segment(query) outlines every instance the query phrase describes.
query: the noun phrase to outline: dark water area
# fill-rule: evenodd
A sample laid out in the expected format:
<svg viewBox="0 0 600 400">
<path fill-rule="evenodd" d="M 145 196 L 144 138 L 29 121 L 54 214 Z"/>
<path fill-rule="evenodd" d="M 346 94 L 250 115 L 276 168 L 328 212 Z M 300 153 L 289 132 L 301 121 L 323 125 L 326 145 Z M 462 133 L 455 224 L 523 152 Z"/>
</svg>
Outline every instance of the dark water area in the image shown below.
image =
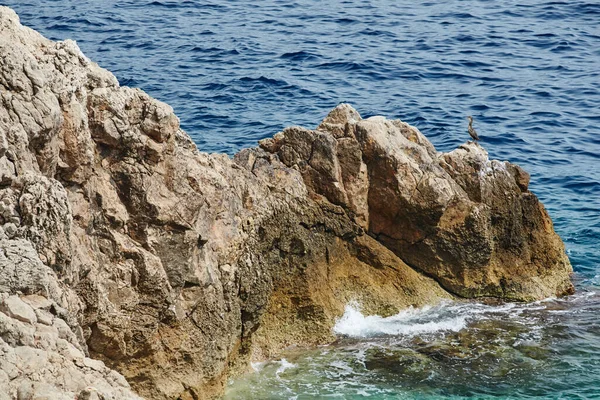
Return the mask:
<svg viewBox="0 0 600 400">
<path fill-rule="evenodd" d="M 87 0 L 0 0 L 17 11 L 23 23 L 56 40 L 74 38 L 86 55 L 114 73 L 123 85 L 139 87 L 174 107 L 182 125 L 202 151 L 233 153 L 292 124 L 313 127 L 339 102 L 350 102 L 363 116 L 380 115 L 403 120 L 419 128 L 439 150 L 449 151 L 467 140 L 465 116 L 474 115 L 476 127 L 491 157 L 518 163 L 532 174 L 531 187 L 548 208 L 576 271 L 578 295 L 570 299 L 543 303 L 539 312 L 533 309 L 536 331 L 511 309 L 502 311 L 495 329 L 504 326 L 503 319 L 538 334 L 532 343 L 545 350 L 541 360 L 521 352 L 524 361 L 509 355 L 495 357 L 507 362 L 505 369 L 488 379 L 475 379 L 489 373 L 478 363 L 441 361 L 439 374 L 427 380 L 417 372 L 398 382 L 393 377 L 411 368 L 390 365 L 374 370 L 351 369 L 351 376 L 365 378 L 375 391 L 397 384 L 396 391 L 374 394 L 375 398 L 437 398 L 456 396 L 468 398 L 600 398 L 600 326 L 598 322 L 600 265 L 600 1 L 485 0 L 413 1 L 282 1 L 119 0 L 95 1 Z M 428 370 L 416 345 L 405 343 L 403 333 L 389 334 L 384 340 L 375 335 L 350 335 L 355 342 L 340 345 L 326 357 L 298 355 L 292 367 L 276 374 L 282 365 L 266 367 L 248 383 L 254 392 L 259 386 L 267 398 L 323 398 L 329 386 L 337 388 L 345 399 L 372 395 L 351 386 L 338 387 L 333 383 L 347 380 L 312 373 L 306 357 L 314 357 L 324 375 L 333 358 L 367 351 L 360 346 L 382 346 L 393 352 L 392 360 L 411 360 L 415 367 Z M 434 340 L 444 347 L 461 332 L 479 339 L 488 335 L 476 319 L 467 320 L 460 330 L 438 329 Z M 303 395 L 301 381 L 311 378 L 321 395 Z M 480 353 L 462 354 L 467 361 L 497 353 L 484 346 Z M 499 348 L 514 350 L 515 333 Z M 535 384 L 534 373 L 553 375 Z M 282 378 L 291 392 L 276 391 Z M 395 352 L 399 349 L 413 349 L 419 356 Z M 285 380 L 295 370 L 298 376 Z M 446 392 L 434 388 L 447 385 Z M 445 312 L 459 305 L 447 305 Z"/>
</svg>

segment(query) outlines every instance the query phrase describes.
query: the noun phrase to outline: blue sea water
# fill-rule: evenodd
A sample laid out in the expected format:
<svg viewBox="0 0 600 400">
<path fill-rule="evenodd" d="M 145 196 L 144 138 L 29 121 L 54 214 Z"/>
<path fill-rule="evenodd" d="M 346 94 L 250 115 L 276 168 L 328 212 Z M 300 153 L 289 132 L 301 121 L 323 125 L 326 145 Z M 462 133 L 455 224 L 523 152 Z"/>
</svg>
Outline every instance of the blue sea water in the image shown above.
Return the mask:
<svg viewBox="0 0 600 400">
<path fill-rule="evenodd" d="M 86 55 L 114 73 L 123 85 L 139 87 L 173 106 L 183 125 L 202 151 L 233 153 L 292 124 L 313 127 L 339 102 L 351 102 L 363 116 L 379 114 L 403 120 L 421 129 L 439 150 L 451 150 L 467 139 L 465 115 L 473 115 L 483 143 L 492 157 L 518 163 L 532 174 L 531 188 L 547 206 L 573 264 L 578 295 L 531 305 L 448 304 L 383 320 L 367 319 L 351 307 L 338 328 L 340 342 L 327 348 L 293 353 L 283 360 L 256 367 L 261 371 L 232 383 L 226 398 L 408 398 L 548 398 L 583 399 L 600 398 L 600 37 L 600 1 L 480 0 L 415 1 L 411 0 L 280 1 L 120 0 L 1 0 L 18 12 L 23 23 L 54 39 L 75 38 Z M 347 331 L 344 320 L 362 329 Z"/>
</svg>

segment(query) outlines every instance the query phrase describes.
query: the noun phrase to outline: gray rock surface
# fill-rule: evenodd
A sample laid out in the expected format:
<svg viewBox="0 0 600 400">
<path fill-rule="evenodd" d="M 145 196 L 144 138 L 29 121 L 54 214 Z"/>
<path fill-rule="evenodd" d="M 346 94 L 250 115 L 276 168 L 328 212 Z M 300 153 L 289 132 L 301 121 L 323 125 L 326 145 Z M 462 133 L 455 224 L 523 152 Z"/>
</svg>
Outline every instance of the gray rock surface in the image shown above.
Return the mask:
<svg viewBox="0 0 600 400">
<path fill-rule="evenodd" d="M 33 308 L 26 303 L 21 300 L 18 296 L 9 296 L 3 300 L 0 304 L 0 311 L 17 320 L 31 324 L 37 323 L 37 318 Z"/>
<path fill-rule="evenodd" d="M 85 57 L 73 41 L 52 42 L 20 24 L 14 11 L 0 6 L 0 297 L 0 392 L 21 400 L 44 395 L 53 398 L 136 398 L 129 385 L 139 394 L 154 399 L 201 399 L 219 396 L 228 377 L 246 370 L 249 360 L 272 356 L 288 345 L 312 345 L 332 341 L 331 328 L 349 301 L 359 301 L 365 313 L 392 314 L 405 307 L 426 305 L 453 296 L 491 296 L 526 300 L 570 292 L 570 263 L 543 207 L 527 189 L 528 174 L 512 164 L 489 161 L 483 148 L 470 143 L 448 154 L 439 153 L 416 128 L 380 117 L 364 120 L 348 105 L 337 106 L 316 130 L 291 127 L 230 159 L 225 155 L 201 153 L 182 129 L 172 109 L 141 91 L 120 86 L 114 76 Z"/>
<path fill-rule="evenodd" d="M 136 399 L 140 398 L 131 391 L 126 379 L 115 371 L 108 368 L 100 361 L 86 357 L 85 350 L 76 335 L 65 321 L 56 315 L 59 306 L 41 295 L 24 296 L 1 294 L 2 300 L 0 304 L 0 399 L 68 399 L 81 398 L 86 393 L 96 393 L 105 400 Z M 49 314 L 49 319 L 43 322 L 35 318 L 38 312 Z"/>
</svg>

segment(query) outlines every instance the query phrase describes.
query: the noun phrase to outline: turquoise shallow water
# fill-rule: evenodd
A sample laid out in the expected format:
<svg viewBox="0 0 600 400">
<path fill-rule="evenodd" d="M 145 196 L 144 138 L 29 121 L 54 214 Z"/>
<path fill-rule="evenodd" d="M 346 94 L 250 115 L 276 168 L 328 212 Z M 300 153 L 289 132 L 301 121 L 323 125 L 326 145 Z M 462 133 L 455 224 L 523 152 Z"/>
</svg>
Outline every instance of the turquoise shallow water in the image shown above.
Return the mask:
<svg viewBox="0 0 600 400">
<path fill-rule="evenodd" d="M 472 114 L 483 143 L 492 157 L 517 162 L 532 174 L 531 188 L 549 209 L 576 271 L 576 296 L 527 306 L 449 305 L 386 321 L 364 320 L 350 310 L 357 331 L 340 331 L 340 342 L 326 348 L 286 354 L 287 363 L 274 362 L 232 385 L 227 398 L 442 398 L 520 398 L 577 399 L 600 398 L 600 344 L 598 318 L 600 274 L 600 75 L 600 4 L 597 0 L 550 1 L 535 0 L 363 1 L 295 1 L 105 0 L 5 0 L 0 3 L 15 8 L 23 22 L 53 39 L 74 38 L 89 57 L 114 72 L 123 85 L 137 86 L 173 106 L 183 126 L 202 150 L 232 153 L 293 123 L 313 127 L 339 102 L 350 102 L 365 116 L 380 114 L 405 120 L 421 129 L 440 150 L 451 150 L 467 139 L 465 115 Z"/>
</svg>

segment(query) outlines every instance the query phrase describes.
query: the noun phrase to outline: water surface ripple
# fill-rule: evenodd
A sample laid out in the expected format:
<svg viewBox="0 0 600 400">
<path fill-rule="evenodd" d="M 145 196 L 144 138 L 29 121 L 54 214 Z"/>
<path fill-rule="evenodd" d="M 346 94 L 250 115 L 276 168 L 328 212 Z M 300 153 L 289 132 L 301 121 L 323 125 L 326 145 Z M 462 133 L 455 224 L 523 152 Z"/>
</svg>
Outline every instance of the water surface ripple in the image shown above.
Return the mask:
<svg viewBox="0 0 600 400">
<path fill-rule="evenodd" d="M 122 84 L 139 87 L 173 106 L 184 127 L 203 151 L 233 153 L 292 124 L 314 127 L 339 102 L 350 102 L 365 116 L 377 114 L 399 118 L 420 128 L 440 150 L 451 150 L 467 139 L 465 115 L 473 115 L 484 146 L 494 158 L 516 161 L 532 174 L 531 188 L 549 209 L 576 271 L 579 293 L 595 293 L 599 279 L 600 233 L 600 4 L 597 0 L 545 1 L 541 0 L 451 0 L 442 2 L 398 0 L 291 1 L 103 0 L 3 0 L 20 14 L 22 21 L 52 39 L 74 38 L 88 56 L 116 74 Z M 526 356 L 523 363 L 531 373 L 554 371 L 544 384 L 532 384 L 536 391 L 524 393 L 519 380 L 529 381 L 529 375 L 507 371 L 504 379 L 493 376 L 476 384 L 467 377 L 484 373 L 469 363 L 449 362 L 441 376 L 452 371 L 467 383 L 448 380 L 449 389 L 434 396 L 505 396 L 513 390 L 517 398 L 525 395 L 557 398 L 600 398 L 600 363 L 600 334 L 596 321 L 599 299 L 594 295 L 566 301 L 563 332 L 541 313 L 536 323 L 552 343 L 537 345 L 545 355 L 542 361 Z M 384 367 L 369 384 L 381 389 L 394 381 Z M 421 388 L 405 382 L 407 391 L 392 395 L 418 398 Z M 464 335 L 474 335 L 478 328 L 465 320 Z M 343 392 L 349 398 L 360 398 L 361 389 L 352 388 Z M 383 339 L 354 339 L 366 346 Z M 470 382 L 476 386 L 469 392 L 456 389 Z M 291 390 L 288 397 L 309 398 Z M 561 386 L 559 379 L 567 380 L 570 386 Z M 487 357 L 485 352 L 467 357 Z M 437 385 L 422 379 L 433 389 Z"/>
</svg>

